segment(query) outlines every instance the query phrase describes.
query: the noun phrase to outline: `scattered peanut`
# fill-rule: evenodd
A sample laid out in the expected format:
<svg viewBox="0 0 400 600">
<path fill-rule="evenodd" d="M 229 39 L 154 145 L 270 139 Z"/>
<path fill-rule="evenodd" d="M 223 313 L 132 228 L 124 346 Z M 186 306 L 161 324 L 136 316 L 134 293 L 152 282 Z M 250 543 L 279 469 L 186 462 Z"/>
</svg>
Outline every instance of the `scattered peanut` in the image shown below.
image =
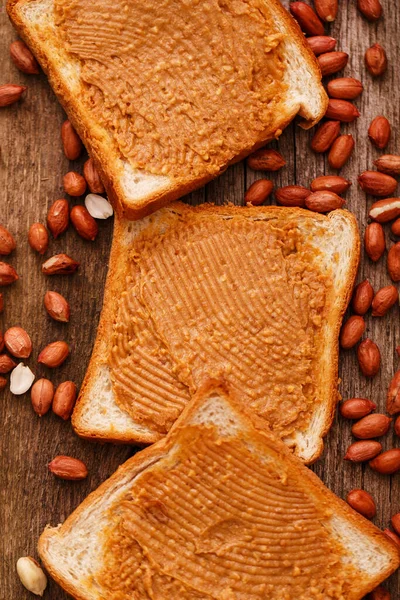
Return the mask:
<svg viewBox="0 0 400 600">
<path fill-rule="evenodd" d="M 5 332 L 4 337 L 4 342 L 7 349 L 14 357 L 19 358 L 28 358 L 32 351 L 32 343 L 30 338 L 28 334 L 25 330 L 20 327 L 11 327 Z"/>
<path fill-rule="evenodd" d="M 280 169 L 286 165 L 286 162 L 280 153 L 272 149 L 260 148 L 260 149 L 251 154 L 248 158 L 247 161 L 248 166 L 253 170 L 276 171 Z M 89 207 L 87 207 L 89 211 L 90 213 Z"/>
<path fill-rule="evenodd" d="M 59 254 L 53 256 L 43 263 L 41 269 L 44 274 L 49 275 L 68 275 L 74 273 L 79 267 L 80 263 L 65 254 Z"/>
<path fill-rule="evenodd" d="M 344 418 L 351 419 L 359 419 L 369 414 L 376 409 L 376 404 L 371 401 L 371 400 L 363 398 L 352 398 L 347 400 L 341 404 L 339 409 L 341 414 Z"/>
<path fill-rule="evenodd" d="M 40 353 L 38 357 L 38 362 L 43 364 L 50 368 L 54 368 L 60 366 L 67 358 L 69 354 L 69 347 L 67 343 L 63 341 L 57 341 L 47 345 Z"/>
<path fill-rule="evenodd" d="M 360 489 L 353 489 L 347 496 L 347 501 L 350 506 L 365 517 L 371 520 L 376 514 L 376 506 L 374 501 L 372 497 L 369 493 L 364 490 Z"/>
<path fill-rule="evenodd" d="M 382 317 L 389 311 L 391 307 L 395 305 L 399 300 L 399 296 L 397 288 L 393 285 L 389 285 L 382 288 L 377 292 L 373 300 L 372 305 L 372 316 Z"/>
<path fill-rule="evenodd" d="M 353 315 L 343 324 L 340 335 L 340 344 L 343 349 L 349 349 L 356 345 L 361 338 L 365 330 L 365 322 L 362 316 L 357 315 Z"/>
<path fill-rule="evenodd" d="M 12 235 L 4 226 L 0 225 L 0 255 L 9 255 L 16 247 L 16 243 L 14 238 Z"/>
<path fill-rule="evenodd" d="M 81 460 L 67 456 L 59 455 L 52 460 L 48 465 L 49 471 L 57 477 L 62 479 L 75 481 L 84 479 L 88 476 L 88 471 L 86 465 Z"/>
<path fill-rule="evenodd" d="M 245 204 L 249 203 L 255 206 L 261 205 L 264 201 L 265 202 L 271 193 L 273 188 L 273 181 L 266 179 L 261 179 L 254 182 L 247 190 L 244 197 Z"/>
<path fill-rule="evenodd" d="M 348 460 L 356 463 L 368 461 L 376 457 L 382 450 L 382 446 L 379 442 L 372 440 L 364 440 L 355 442 L 349 446 L 343 460 Z"/>
<path fill-rule="evenodd" d="M 44 300 L 44 305 L 48 314 L 52 318 L 56 321 L 61 322 L 68 322 L 70 317 L 70 306 L 67 300 L 60 294 L 56 292 L 52 291 L 48 291 L 45 295 Z"/>
<path fill-rule="evenodd" d="M 382 414 L 375 413 L 366 416 L 352 426 L 352 434 L 359 439 L 365 440 L 385 435 L 389 430 L 392 419 Z"/>
<path fill-rule="evenodd" d="M 83 176 L 73 171 L 71 171 L 65 174 L 63 178 L 63 183 L 64 191 L 71 196 L 76 197 L 80 196 L 84 194 L 87 186 L 86 181 Z"/>
<path fill-rule="evenodd" d="M 36 560 L 31 557 L 21 557 L 17 562 L 16 567 L 18 575 L 24 587 L 35 595 L 42 596 L 47 586 L 47 580 L 46 576 Z"/>
<path fill-rule="evenodd" d="M 386 53 L 383 47 L 380 44 L 376 43 L 366 51 L 365 56 L 365 63 L 368 70 L 372 76 L 377 77 L 382 75 L 387 71 L 388 63 Z"/>
<path fill-rule="evenodd" d="M 357 355 L 359 363 L 360 368 L 365 377 L 372 377 L 376 375 L 379 371 L 381 362 L 381 357 L 379 349 L 377 345 L 371 340 L 367 338 L 360 344 L 357 351 Z"/>
<path fill-rule="evenodd" d="M 365 280 L 358 284 L 355 289 L 353 295 L 352 301 L 352 305 L 353 311 L 357 314 L 362 316 L 365 315 L 371 306 L 374 295 L 374 291 L 369 281 Z"/>
<path fill-rule="evenodd" d="M 369 464 L 371 468 L 379 473 L 384 474 L 392 474 L 400 470 L 400 449 L 395 448 L 382 453 L 371 461 L 370 460 Z"/>
<path fill-rule="evenodd" d="M 69 419 L 72 413 L 75 403 L 76 399 L 77 391 L 76 385 L 71 381 L 65 381 L 58 386 L 55 393 L 52 408 L 53 412 L 58 416 L 65 420 Z"/>
<path fill-rule="evenodd" d="M 378 116 L 373 119 L 370 125 L 368 131 L 368 135 L 370 139 L 375 145 L 378 149 L 384 149 L 388 145 L 391 135 L 391 127 L 389 122 L 387 118 L 383 116 Z"/>
<path fill-rule="evenodd" d="M 17 40 L 10 44 L 10 54 L 11 58 L 18 69 L 22 72 L 26 74 L 39 74 L 39 67 L 37 62 L 35 58 L 32 53 L 23 41 Z"/>
<path fill-rule="evenodd" d="M 353 136 L 350 134 L 339 136 L 333 143 L 328 156 L 328 161 L 331 168 L 339 170 L 346 164 L 350 157 L 354 149 L 355 144 Z"/>
<path fill-rule="evenodd" d="M 50 231 L 56 240 L 61 234 L 65 232 L 68 227 L 69 223 L 69 205 L 67 199 L 60 199 L 55 201 L 48 211 L 47 220 L 47 224 Z"/>
<path fill-rule="evenodd" d="M 54 392 L 54 387 L 51 381 L 47 379 L 43 378 L 36 381 L 33 385 L 31 389 L 31 401 L 33 409 L 40 417 L 47 413 L 51 406 L 53 400 Z"/>
<path fill-rule="evenodd" d="M 298 185 L 291 185 L 280 188 L 275 191 L 275 197 L 278 203 L 284 206 L 293 207 L 304 207 L 306 198 L 311 194 L 310 190 L 304 186 Z"/>
<path fill-rule="evenodd" d="M 69 160 L 73 160 L 77 159 L 80 155 L 82 151 L 83 147 L 82 143 L 78 135 L 69 120 L 66 120 L 63 124 L 61 128 L 61 136 L 65 155 Z"/>
<path fill-rule="evenodd" d="M 49 240 L 49 236 L 47 230 L 43 224 L 39 223 L 33 223 L 28 232 L 28 242 L 32 249 L 36 251 L 40 254 L 44 254 L 48 248 Z"/>
</svg>

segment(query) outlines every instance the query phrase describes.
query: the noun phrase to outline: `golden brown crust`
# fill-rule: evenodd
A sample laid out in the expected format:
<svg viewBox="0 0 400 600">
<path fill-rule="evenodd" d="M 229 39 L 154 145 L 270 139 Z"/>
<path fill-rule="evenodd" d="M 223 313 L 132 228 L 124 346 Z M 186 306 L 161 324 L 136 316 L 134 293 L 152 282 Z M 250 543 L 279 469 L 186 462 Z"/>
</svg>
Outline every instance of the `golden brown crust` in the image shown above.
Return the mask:
<svg viewBox="0 0 400 600">
<path fill-rule="evenodd" d="M 104 345 L 111 339 L 113 326 L 115 318 L 115 294 L 120 294 L 124 289 L 127 272 L 127 253 L 122 243 L 125 233 L 124 223 L 116 215 L 114 223 L 113 241 L 110 255 L 101 314 L 95 342 L 89 363 L 72 417 L 72 423 L 75 433 L 85 439 L 124 444 L 132 444 L 132 435 L 125 433 L 114 436 L 109 430 L 99 434 L 94 434 L 81 426 L 81 417 L 85 407 L 85 399 L 96 376 L 97 365 L 104 357 Z M 137 444 L 150 444 L 161 438 L 152 432 L 148 435 L 137 439 Z"/>
<path fill-rule="evenodd" d="M 7 11 L 12 22 L 17 31 L 34 53 L 47 76 L 51 85 L 59 100 L 86 147 L 90 156 L 94 159 L 102 177 L 108 195 L 116 210 L 120 215 L 132 220 L 138 220 L 179 198 L 204 185 L 215 177 L 206 176 L 195 179 L 188 179 L 183 177 L 178 180 L 172 180 L 168 186 L 137 201 L 133 205 L 125 201 L 125 195 L 122 189 L 118 176 L 109 165 L 109 145 L 104 131 L 99 127 L 94 125 L 83 109 L 79 108 L 76 98 L 76 94 L 65 84 L 58 71 L 51 62 L 41 45 L 37 43 L 31 30 L 20 16 L 18 8 L 29 2 L 40 2 L 40 0 L 7 0 Z M 278 0 L 269 0 L 269 9 L 274 11 L 285 24 L 299 51 L 304 57 L 309 70 L 319 83 L 321 79 L 321 73 L 315 57 L 305 41 L 304 37 L 297 23 L 288 12 L 282 6 Z M 282 120 L 278 122 L 278 118 L 273 132 L 262 139 L 251 148 L 245 149 L 228 164 L 225 168 L 232 164 L 241 160 L 258 148 L 277 137 L 296 115 L 290 113 Z M 322 118 L 326 111 L 328 98 L 320 85 L 315 91 L 321 96 L 321 107 L 320 114 L 312 120 L 307 120 L 308 116 L 304 115 L 306 121 L 301 125 L 306 128 L 311 127 Z"/>
<path fill-rule="evenodd" d="M 329 382 L 330 391 L 324 394 L 328 408 L 318 449 L 307 463 L 316 461 L 323 451 L 323 438 L 329 430 L 334 416 L 338 396 L 337 387 L 338 360 L 339 350 L 337 341 L 341 325 L 341 321 L 350 297 L 359 262 L 359 239 L 356 219 L 350 212 L 341 210 L 332 212 L 328 217 L 302 209 L 271 206 L 261 207 L 216 207 L 207 203 L 194 208 L 177 201 L 170 206 L 167 213 L 176 211 L 182 214 L 194 211 L 210 215 L 221 214 L 225 209 L 228 214 L 244 214 L 250 218 L 261 213 L 266 217 L 305 218 L 317 222 L 342 216 L 350 223 L 353 234 L 352 251 L 349 257 L 349 264 L 345 287 L 340 296 L 340 302 L 335 310 L 331 309 L 329 313 L 331 337 L 331 348 L 325 348 L 326 361 L 324 365 L 325 381 Z M 87 439 L 95 439 L 109 442 L 132 443 L 132 436 L 126 433 L 113 435 L 111 431 L 105 431 L 100 435 L 95 435 L 83 427 L 81 423 L 90 389 L 95 380 L 97 367 L 100 362 L 106 362 L 104 347 L 111 338 L 111 332 L 116 315 L 116 308 L 113 298 L 118 297 L 124 289 L 128 263 L 128 254 L 122 243 L 125 233 L 126 223 L 116 217 L 113 242 L 105 291 L 104 302 L 94 349 L 73 416 L 73 427 L 78 435 Z M 159 435 L 150 432 L 142 435 L 136 432 L 134 439 L 135 443 L 144 444 L 152 443 L 160 439 Z"/>
<path fill-rule="evenodd" d="M 330 348 L 325 348 L 325 353 L 328 358 L 328 363 L 326 366 L 328 377 L 331 382 L 331 391 L 329 395 L 329 413 L 322 431 L 318 450 L 310 459 L 306 464 L 313 464 L 321 455 L 323 451 L 323 439 L 330 430 L 335 414 L 337 404 L 339 400 L 338 387 L 339 347 L 339 335 L 342 323 L 342 319 L 350 301 L 360 261 L 360 242 L 359 231 L 357 221 L 354 215 L 347 211 L 340 211 L 346 213 L 352 228 L 354 242 L 353 247 L 353 251 L 349 259 L 349 273 L 346 285 L 341 296 L 341 303 L 337 310 L 332 312 L 330 319 L 331 335 L 332 344 Z M 328 214 L 328 218 L 332 218 L 337 211 Z"/>
<path fill-rule="evenodd" d="M 259 443 L 271 439 L 284 460 L 289 472 L 298 473 L 301 469 L 303 480 L 307 481 L 309 491 L 318 500 L 329 506 L 334 516 L 344 518 L 353 526 L 379 544 L 383 552 L 388 553 L 388 566 L 384 571 L 372 578 L 368 582 L 360 581 L 360 587 L 346 600 L 359 600 L 395 571 L 399 567 L 400 557 L 397 547 L 376 527 L 369 521 L 357 513 L 346 503 L 333 494 L 312 471 L 307 468 L 289 451 L 285 445 L 273 436 L 262 419 L 244 409 L 241 403 L 229 393 L 224 383 L 220 381 L 209 380 L 198 391 L 165 438 L 138 453 L 122 465 L 114 475 L 88 496 L 59 529 L 46 529 L 42 534 L 39 540 L 38 547 L 39 553 L 50 575 L 69 593 L 79 600 L 86 600 L 88 596 L 80 595 L 76 588 L 67 580 L 59 575 L 47 553 L 47 541 L 54 536 L 59 536 L 71 530 L 82 513 L 127 475 L 132 479 L 148 465 L 166 454 L 174 443 L 174 431 L 190 420 L 211 392 L 216 391 L 225 398 L 232 407 L 245 428 L 252 426 L 254 430 L 254 440 Z"/>
</svg>

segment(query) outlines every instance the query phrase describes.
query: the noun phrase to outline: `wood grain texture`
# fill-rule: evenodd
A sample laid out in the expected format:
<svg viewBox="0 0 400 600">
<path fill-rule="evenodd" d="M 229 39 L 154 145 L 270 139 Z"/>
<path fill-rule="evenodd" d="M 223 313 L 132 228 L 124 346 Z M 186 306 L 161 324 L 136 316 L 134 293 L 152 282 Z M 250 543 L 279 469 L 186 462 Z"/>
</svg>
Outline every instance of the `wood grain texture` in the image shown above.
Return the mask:
<svg viewBox="0 0 400 600">
<path fill-rule="evenodd" d="M 62 175 L 72 168 L 80 172 L 84 158 L 72 164 L 63 156 L 60 139 L 60 125 L 65 117 L 44 76 L 26 76 L 18 72 L 9 59 L 8 46 L 16 38 L 3 7 L 0 14 L 0 83 L 21 83 L 29 86 L 24 100 L 13 107 L 0 109 L 0 222 L 7 226 L 17 239 L 18 248 L 8 259 L 17 269 L 21 279 L 14 285 L 3 290 L 6 308 L 0 319 L 0 329 L 19 324 L 33 336 L 34 352 L 28 363 L 38 376 L 49 376 L 56 383 L 69 378 L 81 384 L 94 340 L 102 299 L 112 228 L 111 220 L 100 224 L 100 232 L 96 243 L 83 242 L 71 228 L 57 241 L 52 241 L 46 256 L 65 251 L 82 263 L 78 273 L 71 277 L 47 278 L 40 273 L 41 259 L 29 249 L 26 232 L 34 221 L 44 222 L 47 209 L 55 199 L 62 197 Z M 93 444 L 80 440 L 73 434 L 70 424 L 50 414 L 40 419 L 33 413 L 28 395 L 15 398 L 6 391 L 0 394 L 0 600 L 23 600 L 33 597 L 22 588 L 15 571 L 15 562 L 22 555 L 36 555 L 36 541 L 46 522 L 54 525 L 61 521 L 133 452 L 133 448 Z M 376 115 L 382 114 L 389 118 L 394 132 L 387 152 L 400 152 L 397 140 L 400 120 L 398 94 L 400 79 L 398 34 L 400 30 L 400 2 L 383 0 L 384 16 L 377 24 L 370 24 L 357 13 L 355 0 L 341 0 L 338 19 L 330 28 L 330 33 L 339 40 L 338 49 L 349 52 L 351 58 L 344 74 L 360 78 L 365 86 L 365 92 L 357 102 L 362 115 L 356 124 L 342 126 L 342 132 L 352 132 L 356 140 L 356 152 L 341 173 L 354 183 L 347 197 L 347 205 L 356 215 L 363 235 L 372 198 L 366 198 L 357 185 L 357 175 L 372 166 L 373 160 L 381 153 L 370 144 L 367 135 L 368 124 Z M 313 468 L 330 488 L 343 498 L 351 488 L 361 487 L 373 494 L 379 511 L 374 521 L 380 527 L 387 527 L 391 515 L 400 511 L 400 475 L 381 477 L 366 467 L 346 463 L 341 459 L 351 441 L 350 424 L 338 418 L 327 438 L 323 457 Z M 341 392 L 344 398 L 358 396 L 372 398 L 384 413 L 387 386 L 399 363 L 394 349 L 400 341 L 399 308 L 395 307 L 385 319 L 367 317 L 367 333 L 380 347 L 383 359 L 381 372 L 370 382 L 360 375 L 354 350 L 343 352 L 340 361 Z M 288 166 L 271 176 L 277 186 L 297 183 L 308 185 L 315 176 L 331 172 L 324 156 L 313 154 L 308 147 L 312 134 L 292 125 L 284 133 L 278 144 L 274 144 L 286 158 Z M 227 200 L 241 205 L 245 189 L 256 179 L 271 175 L 251 172 L 241 163 L 229 169 L 222 177 L 189 196 L 188 201 L 194 204 L 207 200 L 219 204 Z M 54 479 L 47 471 L 47 464 L 56 454 L 68 454 L 83 459 L 89 467 L 90 475 L 85 482 L 71 483 Z M 71 346 L 71 356 L 61 368 L 50 373 L 36 364 L 37 354 L 43 346 L 57 339 L 65 339 Z M 70 325 L 53 323 L 43 309 L 43 295 L 49 289 L 59 291 L 71 301 L 72 316 Z M 377 41 L 386 47 L 390 67 L 384 77 L 374 81 L 366 71 L 363 58 L 365 50 Z M 385 258 L 375 265 L 363 256 L 358 281 L 368 277 L 375 289 L 390 283 L 386 270 Z M 49 600 L 63 600 L 68 597 L 50 581 L 45 597 Z M 388 583 L 394 600 L 400 599 L 400 583 L 396 574 Z M 399 440 L 392 432 L 383 439 L 384 448 L 400 446 Z"/>
</svg>

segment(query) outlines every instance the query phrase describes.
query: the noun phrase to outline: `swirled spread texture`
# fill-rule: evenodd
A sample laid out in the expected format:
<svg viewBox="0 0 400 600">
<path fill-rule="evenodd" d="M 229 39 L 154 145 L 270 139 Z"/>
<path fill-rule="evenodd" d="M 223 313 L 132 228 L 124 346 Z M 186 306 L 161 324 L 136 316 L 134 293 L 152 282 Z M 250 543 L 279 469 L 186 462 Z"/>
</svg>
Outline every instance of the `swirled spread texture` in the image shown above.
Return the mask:
<svg viewBox="0 0 400 600">
<path fill-rule="evenodd" d="M 100 585 L 105 596 L 110 600 L 258 600 L 344 600 L 355 581 L 353 568 L 345 564 L 346 551 L 331 535 L 329 503 L 313 493 L 303 472 L 288 465 L 277 441 L 272 438 L 259 447 L 254 430 L 252 436 L 242 430 L 234 436 L 209 423 L 197 422 L 179 426 L 169 437 L 170 444 L 156 463 L 137 476 L 133 484 L 109 507 L 107 515 L 108 525 L 102 536 L 102 569 L 91 578 L 91 585 Z M 218 422 L 217 399 L 212 400 Z"/>
<path fill-rule="evenodd" d="M 273 122 L 277 113 L 286 114 L 282 104 L 285 88 L 283 77 L 285 68 L 280 48 L 283 37 L 268 12 L 267 2 L 258 0 L 55 0 L 56 22 L 68 50 L 81 64 L 81 81 L 83 86 L 80 98 L 95 120 L 107 130 L 120 155 L 129 161 L 133 167 L 152 173 L 180 177 L 184 174 L 196 177 L 216 175 L 233 158 L 274 133 Z"/>
<path fill-rule="evenodd" d="M 332 285 L 332 273 L 317 266 L 318 251 L 309 242 L 307 228 L 299 228 L 299 219 L 248 219 L 245 212 L 225 218 L 189 210 L 164 231 L 156 231 L 150 226 L 136 239 L 131 251 L 130 270 L 117 311 L 109 360 L 116 402 L 136 420 L 160 436 L 167 432 L 188 401 L 190 395 L 210 377 L 224 378 L 230 386 L 255 413 L 268 421 L 275 433 L 283 438 L 306 428 L 317 402 L 317 366 L 322 321 L 326 313 L 326 296 Z"/>
</svg>

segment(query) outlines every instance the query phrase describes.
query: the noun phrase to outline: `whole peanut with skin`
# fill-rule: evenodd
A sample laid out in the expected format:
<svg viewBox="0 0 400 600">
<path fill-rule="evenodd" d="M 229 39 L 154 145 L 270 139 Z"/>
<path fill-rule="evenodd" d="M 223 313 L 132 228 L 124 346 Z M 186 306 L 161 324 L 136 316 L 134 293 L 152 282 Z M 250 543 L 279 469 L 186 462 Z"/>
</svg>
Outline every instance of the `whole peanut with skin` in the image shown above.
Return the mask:
<svg viewBox="0 0 400 600">
<path fill-rule="evenodd" d="M 361 338 L 365 330 L 365 322 L 362 316 L 357 315 L 353 315 L 343 324 L 340 335 L 340 344 L 343 349 L 349 349 L 356 345 L 356 344 Z"/>
<path fill-rule="evenodd" d="M 365 280 L 357 285 L 353 293 L 352 304 L 353 311 L 358 315 L 362 316 L 366 314 L 371 306 L 374 296 L 374 290 L 372 286 L 368 280 Z"/>
<path fill-rule="evenodd" d="M 372 497 L 369 493 L 364 490 L 358 489 L 353 489 L 347 496 L 347 501 L 350 506 L 365 517 L 371 520 L 376 514 L 376 506 L 374 501 Z"/>
<path fill-rule="evenodd" d="M 363 91 L 363 87 L 362 83 L 358 80 L 351 77 L 344 77 L 342 78 L 337 78 L 331 81 L 327 84 L 327 88 L 329 96 L 333 98 L 349 100 L 353 100 L 357 98 Z"/>
<path fill-rule="evenodd" d="M 249 203 L 255 206 L 261 205 L 264 201 L 265 202 L 271 193 L 273 188 L 273 182 L 267 179 L 259 179 L 252 184 L 247 190 L 244 198 L 245 204 Z"/>
<path fill-rule="evenodd" d="M 377 262 L 381 258 L 385 251 L 386 247 L 386 243 L 384 231 L 381 225 L 377 223 L 370 223 L 367 227 L 365 231 L 364 242 L 365 250 L 368 256 L 373 262 Z"/>
<path fill-rule="evenodd" d="M 334 21 L 337 15 L 338 11 L 338 0 L 315 0 L 314 2 L 316 11 L 319 17 L 324 21 L 329 23 Z"/>
<path fill-rule="evenodd" d="M 352 462 L 358 463 L 368 461 L 374 458 L 382 451 L 382 447 L 381 443 L 374 440 L 362 440 L 353 443 L 349 446 L 343 460 L 348 460 Z"/>
<path fill-rule="evenodd" d="M 286 165 L 286 162 L 280 153 L 272 149 L 261 148 L 248 156 L 247 164 L 251 169 L 256 170 L 275 171 L 279 170 Z"/>
<path fill-rule="evenodd" d="M 278 203 L 284 206 L 293 207 L 304 207 L 306 199 L 311 193 L 311 191 L 303 186 L 299 185 L 291 185 L 278 188 L 275 192 L 275 197 Z"/>
<path fill-rule="evenodd" d="M 69 120 L 67 120 L 62 124 L 61 131 L 61 135 L 64 152 L 66 157 L 70 160 L 76 160 L 80 155 L 83 149 L 83 145 L 78 135 Z"/>
<path fill-rule="evenodd" d="M 14 357 L 19 358 L 28 358 L 32 351 L 32 342 L 27 332 L 23 328 L 14 326 L 10 328 L 5 332 L 4 337 L 4 342 L 7 349 Z"/>
<path fill-rule="evenodd" d="M 70 305 L 64 297 L 58 293 L 53 291 L 47 291 L 44 298 L 44 305 L 46 310 L 50 317 L 56 321 L 61 322 L 68 322 L 70 317 Z"/>
<path fill-rule="evenodd" d="M 382 13 L 382 6 L 379 0 L 357 0 L 357 5 L 358 9 L 363 15 L 366 19 L 372 22 L 377 21 L 381 17 Z"/>
<path fill-rule="evenodd" d="M 53 400 L 54 392 L 54 387 L 51 381 L 47 379 L 43 378 L 36 381 L 33 385 L 31 389 L 31 401 L 33 409 L 40 417 L 47 413 L 51 406 Z"/>
<path fill-rule="evenodd" d="M 85 206 L 78 205 L 73 207 L 70 214 L 70 218 L 73 225 L 80 236 L 84 239 L 90 241 L 94 241 L 98 234 L 98 226 L 94 218 L 90 214 Z M 266 180 L 258 180 L 261 181 L 268 181 Z M 247 191 L 249 192 L 251 188 Z"/>
<path fill-rule="evenodd" d="M 383 47 L 379 44 L 375 43 L 372 47 L 367 50 L 365 54 L 365 63 L 368 70 L 373 77 L 378 77 L 382 75 L 386 72 L 388 66 L 388 62 L 386 53 Z"/>
<path fill-rule="evenodd" d="M 384 149 L 388 145 L 391 135 L 391 127 L 389 122 L 387 118 L 383 116 L 377 116 L 371 123 L 368 130 L 368 135 L 370 139 L 375 145 L 379 149 Z"/>
<path fill-rule="evenodd" d="M 324 35 L 324 25 L 320 20 L 318 16 L 312 8 L 304 2 L 298 1 L 300 2 L 291 2 L 289 6 L 291 12 L 294 17 L 298 22 L 301 28 L 306 34 L 311 35 Z"/>
<path fill-rule="evenodd" d="M 64 175 L 63 180 L 63 185 L 65 192 L 71 196 L 77 197 L 84 194 L 87 186 L 86 181 L 80 174 L 73 171 L 70 171 Z"/>
<path fill-rule="evenodd" d="M 360 419 L 366 416 L 376 409 L 376 404 L 369 399 L 361 398 L 352 398 L 345 401 L 340 405 L 339 409 L 341 414 L 344 418 L 351 419 Z"/>
<path fill-rule="evenodd" d="M 359 421 L 356 422 L 352 427 L 352 434 L 359 439 L 366 440 L 377 437 L 380 437 L 384 435 L 388 432 L 392 419 L 382 414 L 374 413 L 364 417 Z"/>
<path fill-rule="evenodd" d="M 328 36 L 311 36 L 306 39 L 306 41 L 313 52 L 317 56 L 324 53 L 330 52 L 334 50 L 336 45 L 336 39 Z"/>
<path fill-rule="evenodd" d="M 335 51 L 336 52 L 329 52 L 322 54 L 318 55 L 317 61 L 321 70 L 322 75 L 325 76 L 331 75 L 338 72 L 345 68 L 348 62 L 349 57 L 347 53 Z"/>
<path fill-rule="evenodd" d="M 339 136 L 333 143 L 328 156 L 328 161 L 331 168 L 339 170 L 346 164 L 350 157 L 355 147 L 354 137 L 350 134 Z"/>
<path fill-rule="evenodd" d="M 357 355 L 359 363 L 360 368 L 364 376 L 369 377 L 373 377 L 379 372 L 381 363 L 381 356 L 380 351 L 377 345 L 371 340 L 367 338 L 360 344 L 357 351 Z"/>
<path fill-rule="evenodd" d="M 389 311 L 391 307 L 398 303 L 399 299 L 398 291 L 396 287 L 392 285 L 379 289 L 373 300 L 372 305 L 372 316 L 381 317 L 385 315 Z"/>
<path fill-rule="evenodd" d="M 330 191 L 335 193 L 339 195 L 347 191 L 351 185 L 351 182 L 340 176 L 334 175 L 329 175 L 327 176 L 321 176 L 314 179 L 311 183 L 310 187 L 312 192 L 321 191 Z"/>
<path fill-rule="evenodd" d="M 340 121 L 336 120 L 329 120 L 320 125 L 314 135 L 311 141 L 311 147 L 313 151 L 319 153 L 323 153 L 327 151 L 338 137 L 340 132 Z"/>
<path fill-rule="evenodd" d="M 384 474 L 390 475 L 400 470 L 400 449 L 394 448 L 385 452 L 384 452 L 369 462 L 371 468 L 379 473 Z"/>
<path fill-rule="evenodd" d="M 69 419 L 72 413 L 75 403 L 76 399 L 77 391 L 76 385 L 71 381 L 65 381 L 58 386 L 55 392 L 54 396 L 52 409 L 55 414 L 65 420 Z"/>
<path fill-rule="evenodd" d="M 37 62 L 35 58 L 25 43 L 19 40 L 13 41 L 10 46 L 10 55 L 12 60 L 17 68 L 22 72 L 26 74 L 39 74 L 39 67 Z"/>
<path fill-rule="evenodd" d="M 44 254 L 48 248 L 49 240 L 49 236 L 46 228 L 40 223 L 33 223 L 28 232 L 28 241 L 31 248 L 36 251 L 40 254 Z"/>
<path fill-rule="evenodd" d="M 81 460 L 71 457 L 63 455 L 58 455 L 48 464 L 49 471 L 57 477 L 63 479 L 73 481 L 77 481 L 87 478 L 88 472 L 86 465 Z"/>
<path fill-rule="evenodd" d="M 25 86 L 21 86 L 16 84 L 4 84 L 0 86 L 0 108 L 4 107 L 9 106 L 20 100 L 21 97 L 27 88 Z"/>
</svg>

